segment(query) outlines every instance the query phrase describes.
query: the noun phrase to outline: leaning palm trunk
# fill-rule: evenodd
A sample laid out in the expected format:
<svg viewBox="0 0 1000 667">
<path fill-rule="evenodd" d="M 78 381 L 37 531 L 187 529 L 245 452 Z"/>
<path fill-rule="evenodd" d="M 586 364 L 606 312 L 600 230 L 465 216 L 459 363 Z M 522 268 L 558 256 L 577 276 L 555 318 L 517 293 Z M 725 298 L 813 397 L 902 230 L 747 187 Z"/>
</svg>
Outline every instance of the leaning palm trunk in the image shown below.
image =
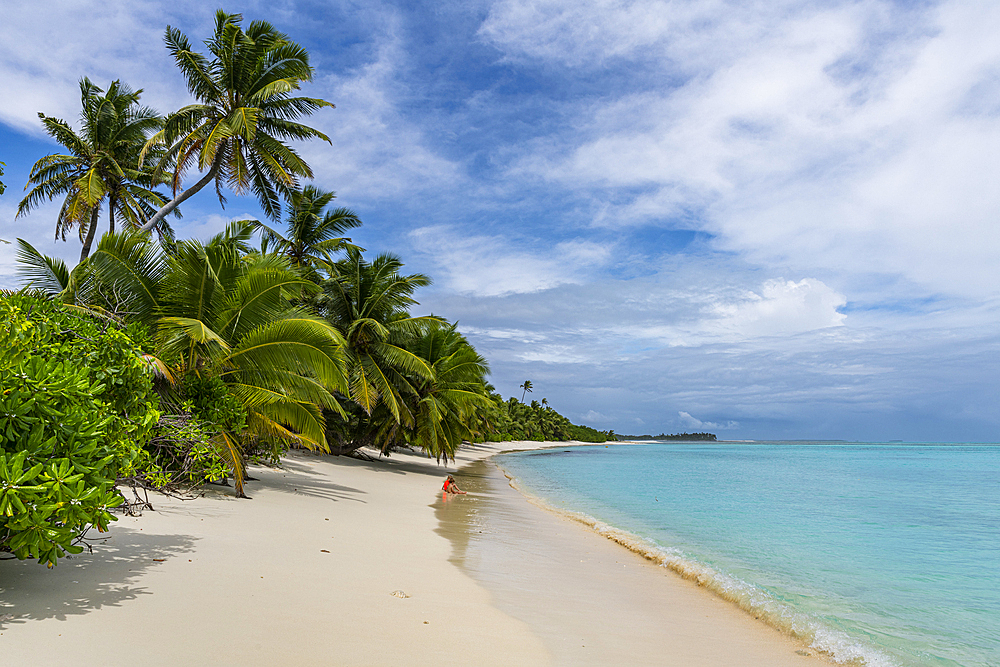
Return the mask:
<svg viewBox="0 0 1000 667">
<path fill-rule="evenodd" d="M 214 180 L 215 180 L 219 172 L 221 164 L 221 153 L 216 158 L 207 174 L 194 184 L 176 196 L 157 211 L 139 230 L 140 233 L 145 233 L 155 228 L 168 215 L 176 209 L 179 205 L 198 192 Z"/>
</svg>

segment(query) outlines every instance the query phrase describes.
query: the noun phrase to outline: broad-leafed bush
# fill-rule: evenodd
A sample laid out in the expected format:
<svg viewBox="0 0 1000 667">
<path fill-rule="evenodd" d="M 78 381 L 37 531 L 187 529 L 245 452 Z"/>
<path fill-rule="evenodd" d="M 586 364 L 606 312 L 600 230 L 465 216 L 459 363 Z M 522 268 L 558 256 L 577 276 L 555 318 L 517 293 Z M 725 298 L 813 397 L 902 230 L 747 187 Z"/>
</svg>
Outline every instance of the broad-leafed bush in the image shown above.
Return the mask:
<svg viewBox="0 0 1000 667">
<path fill-rule="evenodd" d="M 66 553 L 78 553 L 82 548 L 75 542 L 92 527 L 104 532 L 114 518 L 110 510 L 124 501 L 114 484 L 118 477 L 134 474 L 148 463 L 148 454 L 143 447 L 159 417 L 157 397 L 152 390 L 152 375 L 136 340 L 142 332 L 118 329 L 108 322 L 68 310 L 59 303 L 23 293 L 0 294 L 0 549 L 23 559 L 34 558 L 51 566 Z"/>
</svg>

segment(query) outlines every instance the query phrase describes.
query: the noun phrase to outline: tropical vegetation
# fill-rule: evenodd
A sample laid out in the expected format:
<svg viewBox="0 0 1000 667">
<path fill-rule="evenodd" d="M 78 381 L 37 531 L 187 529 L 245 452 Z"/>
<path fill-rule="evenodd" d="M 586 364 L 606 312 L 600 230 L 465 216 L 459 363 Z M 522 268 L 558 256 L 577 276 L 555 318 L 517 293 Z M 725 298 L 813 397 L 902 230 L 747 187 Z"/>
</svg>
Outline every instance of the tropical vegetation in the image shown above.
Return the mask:
<svg viewBox="0 0 1000 667">
<path fill-rule="evenodd" d="M 314 282 L 322 282 L 322 271 L 330 273 L 337 254 L 351 246 L 350 238 L 343 236 L 347 231 L 363 224 L 355 212 L 342 206 L 328 211 L 328 206 L 335 197 L 333 192 L 323 190 L 307 184 L 301 191 L 293 191 L 290 198 L 286 229 L 284 233 L 262 223 L 256 222 L 262 232 L 261 252 L 265 254 L 271 250 L 287 256 L 292 266 L 304 272 Z"/>
<path fill-rule="evenodd" d="M 236 195 L 253 192 L 266 216 L 276 221 L 280 216 L 282 198 L 290 200 L 299 178 L 312 178 L 312 169 L 287 142 L 319 138 L 329 143 L 329 138 L 320 131 L 295 121 L 333 103 L 321 99 L 290 95 L 313 77 L 307 51 L 265 21 L 254 21 L 243 30 L 241 14 L 217 11 L 214 35 L 206 42 L 211 58 L 195 51 L 185 34 L 168 26 L 165 37 L 166 46 L 184 77 L 189 91 L 198 100 L 169 115 L 160 131 L 151 136 L 143 149 L 144 153 L 159 146 L 165 150 L 156 164 L 154 174 L 170 174 L 174 195 L 140 228 L 144 233 L 152 229 L 171 211 L 213 181 L 221 203 L 225 203 L 221 186 L 228 186 Z M 193 164 L 204 176 L 186 189 L 181 188 L 183 176 Z"/>
<path fill-rule="evenodd" d="M 613 431 L 601 431 L 585 426 L 572 424 L 569 419 L 560 414 L 548 405 L 545 398 L 541 402 L 533 400 L 530 404 L 526 404 L 513 397 L 505 401 L 491 386 L 489 418 L 491 426 L 489 439 L 500 441 L 565 441 L 569 440 L 600 443 L 617 439 Z"/>
<path fill-rule="evenodd" d="M 135 329 L 121 329 L 66 310 L 57 302 L 23 293 L 2 295 L 0 304 L 0 388 L 0 549 L 22 558 L 35 558 L 51 567 L 63 555 L 82 551 L 79 540 L 91 527 L 103 532 L 115 518 L 110 511 L 125 500 L 114 485 L 119 478 L 130 476 L 147 462 L 143 447 L 153 433 L 159 417 L 158 399 L 139 346 L 131 336 L 142 333 Z"/>
<path fill-rule="evenodd" d="M 113 81 L 106 92 L 84 77 L 80 82 L 81 102 L 81 131 L 76 133 L 66 121 L 39 113 L 45 132 L 67 149 L 68 154 L 52 154 L 38 160 L 31 169 L 28 184 L 34 186 L 20 202 L 16 217 L 23 216 L 47 200 L 63 199 L 56 221 L 55 236 L 65 238 L 67 231 L 76 228 L 83 243 L 81 261 L 88 257 L 95 237 L 102 205 L 107 207 L 110 231 L 115 232 L 116 217 L 123 220 L 132 228 L 140 228 L 152 214 L 166 202 L 165 196 L 153 189 L 163 182 L 163 177 L 140 165 L 140 154 L 147 135 L 161 126 L 163 120 L 154 110 L 139 105 L 142 90 L 134 90 L 120 81 Z"/>
<path fill-rule="evenodd" d="M 292 94 L 313 77 L 307 53 L 268 23 L 255 21 L 243 28 L 241 15 L 219 12 L 206 56 L 195 51 L 185 35 L 169 27 L 164 38 L 196 101 L 165 117 L 139 104 L 140 92 L 117 80 L 105 91 L 84 78 L 81 82 L 81 129 L 41 114 L 44 129 L 68 150 L 35 163 L 19 216 L 50 200 L 63 200 L 56 221 L 57 236 L 76 228 L 83 244 L 80 262 L 72 268 L 18 238 L 18 266 L 25 289 L 0 296 L 0 550 L 49 563 L 78 550 L 89 529 L 106 530 L 113 508 L 125 502 L 119 487 L 177 489 L 208 483 L 231 484 L 244 497 L 249 463 L 275 463 L 292 446 L 357 457 L 409 448 L 447 462 L 464 441 L 529 439 L 602 441 L 613 435 L 574 425 L 543 401 L 521 402 L 534 385 L 522 383 L 522 400 L 504 400 L 487 381 L 490 365 L 451 321 L 435 315 L 413 315 L 417 291 L 432 282 L 425 274 L 407 273 L 401 259 L 389 252 L 368 255 L 345 234 L 363 224 L 354 210 L 333 206 L 334 193 L 300 181 L 313 173 L 288 142 L 327 137 L 297 120 L 331 103 Z M 224 204 L 223 191 L 255 195 L 268 222 L 236 220 L 208 241 L 175 239 L 163 217 L 211 182 Z M 98 236 L 99 212 L 108 211 L 108 230 Z M 181 187 L 191 168 L 203 174 L 196 183 Z M 169 183 L 172 199 L 154 190 Z"/>
</svg>

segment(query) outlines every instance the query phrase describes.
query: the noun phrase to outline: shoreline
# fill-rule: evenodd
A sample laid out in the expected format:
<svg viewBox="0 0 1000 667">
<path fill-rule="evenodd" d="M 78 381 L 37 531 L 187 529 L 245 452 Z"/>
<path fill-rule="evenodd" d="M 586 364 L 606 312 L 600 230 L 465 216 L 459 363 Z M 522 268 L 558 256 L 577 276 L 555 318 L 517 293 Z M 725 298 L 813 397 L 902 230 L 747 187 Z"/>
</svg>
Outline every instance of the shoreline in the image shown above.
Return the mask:
<svg viewBox="0 0 1000 667">
<path fill-rule="evenodd" d="M 605 665 L 623 661 L 639 665 L 809 665 L 833 664 L 828 656 L 769 624 L 691 578 L 666 567 L 615 534 L 609 534 L 518 489 L 507 472 L 491 456 L 463 467 L 459 472 L 482 501 L 464 516 L 450 517 L 442 503 L 436 503 L 443 533 L 453 541 L 453 561 L 492 593 L 496 605 L 505 612 L 527 623 L 545 642 L 557 665 Z M 554 443 L 529 449 L 558 449 L 571 446 L 601 446 L 594 443 Z M 545 600 L 544 609 L 538 609 L 538 600 Z"/>
<path fill-rule="evenodd" d="M 32 561 L 0 561 L 0 649 L 10 662 L 61 664 L 94 654 L 110 664 L 125 664 L 139 658 L 148 665 L 198 664 L 208 658 L 228 664 L 377 665 L 439 665 L 443 659 L 479 665 L 568 665 L 552 642 L 553 632 L 571 634 L 542 620 L 527 621 L 453 561 L 454 541 L 443 534 L 435 506 L 441 503 L 441 483 L 446 475 L 504 451 L 587 445 L 592 443 L 507 442 L 463 446 L 454 462 L 441 466 L 420 454 L 401 453 L 373 462 L 294 451 L 278 469 L 254 467 L 249 501 L 234 499 L 231 489 L 209 490 L 194 501 L 155 496 L 153 511 L 115 521 L 107 540 L 49 570 Z M 661 626 L 654 612 L 643 611 L 656 638 L 647 661 L 635 660 L 633 664 L 720 665 L 801 665 L 812 659 L 793 653 L 787 640 L 738 609 L 595 534 L 567 523 L 559 532 L 601 544 L 597 549 L 638 562 L 623 569 L 635 580 L 669 591 L 680 618 Z M 623 655 L 634 637 L 625 623 L 620 633 L 609 633 L 602 593 L 585 599 L 585 618 L 605 646 Z M 528 604 L 556 620 L 575 615 L 573 596 L 557 592 Z M 539 513 L 538 521 L 565 521 L 534 506 L 508 486 L 523 508 Z M 595 564 L 593 577 L 604 586 L 614 569 Z M 736 660 L 705 659 L 727 649 Z M 532 547 L 549 548 L 547 536 L 534 537 Z M 629 607 L 634 611 L 659 600 L 648 597 Z M 678 642 L 694 650 L 676 652 Z M 630 618 L 628 608 L 622 608 L 620 619 Z M 718 646 L 703 645 L 711 637 Z"/>
</svg>

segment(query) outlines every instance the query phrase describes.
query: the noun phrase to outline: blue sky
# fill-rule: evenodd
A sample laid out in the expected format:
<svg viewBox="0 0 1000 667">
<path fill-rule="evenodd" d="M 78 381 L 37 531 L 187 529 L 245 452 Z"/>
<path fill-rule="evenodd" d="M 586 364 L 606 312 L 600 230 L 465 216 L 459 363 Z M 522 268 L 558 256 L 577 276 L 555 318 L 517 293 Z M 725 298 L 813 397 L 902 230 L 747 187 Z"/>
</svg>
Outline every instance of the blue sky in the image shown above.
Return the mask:
<svg viewBox="0 0 1000 667">
<path fill-rule="evenodd" d="M 1000 6 L 993 2 L 610 1 L 508 1 L 451 3 L 231 2 L 224 8 L 271 21 L 309 49 L 317 74 L 307 93 L 336 103 L 310 120 L 334 141 L 302 146 L 322 185 L 366 221 L 354 238 L 371 251 L 391 250 L 436 282 L 419 296 L 422 310 L 453 318 L 492 364 L 494 384 L 506 397 L 531 378 L 535 393 L 575 421 L 628 434 L 711 430 L 726 438 L 807 438 L 998 441 L 1000 174 Z M 76 121 L 80 76 L 105 84 L 116 77 L 145 90 L 143 101 L 165 112 L 189 101 L 161 40 L 166 24 L 179 27 L 198 43 L 209 35 L 214 7 L 186 0 L 171 2 L 66 0 L 5 6 L 0 32 L 0 161 L 5 161 L 7 193 L 0 198 L 0 238 L 24 237 L 47 253 L 76 259 L 79 241 L 52 242 L 55 203 L 15 222 L 12 217 L 32 162 L 57 148 L 41 133 L 37 111 Z M 234 217 L 259 214 L 253 201 L 231 197 L 225 211 L 207 190 L 186 203 L 178 234 L 206 238 Z M 0 245 L 0 286 L 16 287 L 13 245 Z"/>
</svg>

